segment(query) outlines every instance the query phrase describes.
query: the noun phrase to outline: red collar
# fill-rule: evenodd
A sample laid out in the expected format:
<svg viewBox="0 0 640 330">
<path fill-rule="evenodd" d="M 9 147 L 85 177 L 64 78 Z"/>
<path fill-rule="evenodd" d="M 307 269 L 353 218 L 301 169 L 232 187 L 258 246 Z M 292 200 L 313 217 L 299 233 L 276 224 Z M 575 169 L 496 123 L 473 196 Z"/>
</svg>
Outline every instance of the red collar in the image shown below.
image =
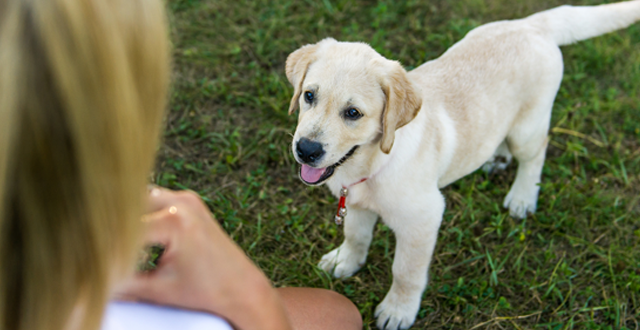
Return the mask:
<svg viewBox="0 0 640 330">
<path fill-rule="evenodd" d="M 366 177 L 362 179 L 361 180 L 351 184 L 351 185 L 346 186 L 346 188 L 343 184 L 342 188 L 344 189 L 347 189 L 358 184 L 363 182 L 367 180 L 368 178 Z"/>
<path fill-rule="evenodd" d="M 346 204 L 346 198 L 348 194 L 348 189 L 371 178 L 375 176 L 383 170 L 388 164 L 390 160 L 388 160 L 378 171 L 369 177 L 366 177 L 360 180 L 345 187 L 344 184 L 340 191 L 340 195 L 338 208 L 334 220 L 337 225 L 341 225 L 342 224 L 347 213 Z"/>
</svg>

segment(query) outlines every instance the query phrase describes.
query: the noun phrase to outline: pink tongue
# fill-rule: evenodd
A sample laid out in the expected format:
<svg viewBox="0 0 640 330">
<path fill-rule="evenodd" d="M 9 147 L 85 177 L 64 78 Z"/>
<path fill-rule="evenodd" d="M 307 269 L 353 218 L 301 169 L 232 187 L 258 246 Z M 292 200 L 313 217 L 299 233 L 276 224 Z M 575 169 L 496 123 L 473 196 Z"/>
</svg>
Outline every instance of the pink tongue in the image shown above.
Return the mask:
<svg viewBox="0 0 640 330">
<path fill-rule="evenodd" d="M 320 181 L 319 180 L 326 170 L 326 168 L 314 168 L 303 164 L 301 168 L 301 176 L 303 180 L 309 183 L 314 183 L 318 181 Z"/>
</svg>

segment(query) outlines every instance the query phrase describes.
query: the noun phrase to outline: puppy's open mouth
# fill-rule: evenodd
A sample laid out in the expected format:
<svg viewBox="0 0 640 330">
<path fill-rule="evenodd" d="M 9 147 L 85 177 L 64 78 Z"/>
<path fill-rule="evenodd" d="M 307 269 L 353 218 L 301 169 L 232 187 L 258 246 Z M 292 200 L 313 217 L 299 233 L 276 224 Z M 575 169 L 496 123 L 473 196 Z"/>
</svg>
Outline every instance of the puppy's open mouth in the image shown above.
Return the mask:
<svg viewBox="0 0 640 330">
<path fill-rule="evenodd" d="M 301 180 L 307 184 L 314 185 L 320 184 L 332 176 L 336 167 L 340 166 L 342 164 L 349 158 L 354 154 L 358 146 L 356 145 L 344 156 L 340 160 L 334 164 L 328 167 L 322 168 L 314 168 L 305 164 L 302 164 L 300 170 L 300 176 Z"/>
</svg>

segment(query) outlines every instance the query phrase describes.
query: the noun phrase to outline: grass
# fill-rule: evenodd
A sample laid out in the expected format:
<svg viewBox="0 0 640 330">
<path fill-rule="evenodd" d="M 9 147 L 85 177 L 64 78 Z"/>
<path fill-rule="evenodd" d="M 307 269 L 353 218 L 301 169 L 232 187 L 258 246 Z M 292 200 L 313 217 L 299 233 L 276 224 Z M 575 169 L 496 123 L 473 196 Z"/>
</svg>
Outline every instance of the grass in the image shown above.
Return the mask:
<svg viewBox="0 0 640 330">
<path fill-rule="evenodd" d="M 335 280 L 315 266 L 322 255 L 341 243 L 342 231 L 331 222 L 337 200 L 324 187 L 310 188 L 300 183 L 289 147 L 297 118 L 286 115 L 292 91 L 283 73 L 286 56 L 300 46 L 330 36 L 340 40 L 367 41 L 384 56 L 399 60 L 409 69 L 438 56 L 475 26 L 495 20 L 517 18 L 562 4 L 555 0 L 444 0 L 396 1 L 340 0 L 302 1 L 280 0 L 169 0 L 175 51 L 174 84 L 165 135 L 155 177 L 157 184 L 176 189 L 188 188 L 199 192 L 229 233 L 278 286 L 306 286 L 333 289 L 355 301 L 363 316 L 366 329 L 375 328 L 373 311 L 390 287 L 394 240 L 392 231 L 378 223 L 367 263 L 352 279 Z M 513 220 L 500 205 L 516 172 L 513 164 L 504 172 L 488 176 L 478 170 L 443 190 L 448 204 L 415 329 L 639 329 L 640 319 L 640 106 L 640 24 L 622 31 L 563 48 L 566 73 L 553 110 L 551 141 L 544 170 L 538 212 L 524 221 Z M 572 4 L 597 4 L 590 0 L 568 0 Z"/>
</svg>

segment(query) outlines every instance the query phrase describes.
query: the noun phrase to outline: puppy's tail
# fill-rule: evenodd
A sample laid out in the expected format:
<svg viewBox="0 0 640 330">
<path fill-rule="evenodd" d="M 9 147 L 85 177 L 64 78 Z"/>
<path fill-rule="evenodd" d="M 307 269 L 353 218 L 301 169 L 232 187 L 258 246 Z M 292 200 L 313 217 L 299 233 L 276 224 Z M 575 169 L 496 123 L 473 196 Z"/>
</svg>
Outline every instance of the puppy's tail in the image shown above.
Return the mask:
<svg viewBox="0 0 640 330">
<path fill-rule="evenodd" d="M 640 0 L 629 1 L 595 6 L 571 6 L 565 5 L 529 16 L 526 20 L 530 20 L 532 24 L 544 31 L 559 45 L 565 45 L 594 37 L 628 27 L 629 26 L 640 19 Z"/>
</svg>

